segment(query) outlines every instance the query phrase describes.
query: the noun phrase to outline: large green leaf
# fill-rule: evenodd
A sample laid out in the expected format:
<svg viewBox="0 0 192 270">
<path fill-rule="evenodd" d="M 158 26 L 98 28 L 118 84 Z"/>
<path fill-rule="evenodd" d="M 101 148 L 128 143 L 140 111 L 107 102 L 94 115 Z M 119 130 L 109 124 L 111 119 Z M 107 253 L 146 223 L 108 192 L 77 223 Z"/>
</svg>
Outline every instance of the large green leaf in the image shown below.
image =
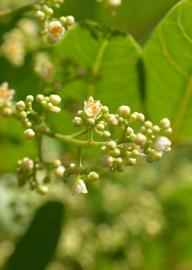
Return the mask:
<svg viewBox="0 0 192 270">
<path fill-rule="evenodd" d="M 147 84 L 147 107 L 151 117 L 153 120 L 157 121 L 162 117 L 170 117 L 174 131 L 173 138 L 175 143 L 188 140 L 192 138 L 192 126 L 191 122 L 192 108 L 192 29 L 191 25 L 192 19 L 192 0 L 185 0 L 180 2 L 174 7 L 157 28 L 145 47 L 144 52 L 144 58 L 146 66 Z"/>
<path fill-rule="evenodd" d="M 78 24 L 67 34 L 63 41 L 56 48 L 55 46 L 53 54 L 57 63 L 62 63 L 68 59 L 69 60 L 77 65 L 88 74 L 86 79 L 76 80 L 65 85 L 63 92 L 64 97 L 75 98 L 78 102 L 86 99 L 91 94 L 114 109 L 121 104 L 130 104 L 134 110 L 138 110 L 140 107 L 140 98 L 138 78 L 138 64 L 140 57 L 140 49 L 131 36 L 116 30 L 110 30 L 95 23 L 84 23 Z M 66 67 L 62 65 L 61 71 L 63 73 Z"/>
<path fill-rule="evenodd" d="M 13 254 L 8 261 L 4 269 L 5 270 L 44 270 L 47 265 L 51 259 L 53 255 L 58 242 L 62 226 L 63 206 L 60 202 L 49 202 L 41 207 L 37 212 L 28 230 L 18 243 L 15 250 Z"/>
</svg>

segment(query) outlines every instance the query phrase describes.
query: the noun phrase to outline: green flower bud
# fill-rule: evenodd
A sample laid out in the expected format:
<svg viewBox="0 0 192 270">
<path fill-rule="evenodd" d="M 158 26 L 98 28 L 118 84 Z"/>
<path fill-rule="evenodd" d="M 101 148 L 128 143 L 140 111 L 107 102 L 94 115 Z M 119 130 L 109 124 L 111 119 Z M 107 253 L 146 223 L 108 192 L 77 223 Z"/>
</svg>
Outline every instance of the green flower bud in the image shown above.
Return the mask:
<svg viewBox="0 0 192 270">
<path fill-rule="evenodd" d="M 35 131 L 34 130 L 29 128 L 30 129 L 26 129 L 24 132 L 25 139 L 30 140 L 34 138 L 35 136 Z"/>
<path fill-rule="evenodd" d="M 125 165 L 128 166 L 132 166 L 136 164 L 136 158 L 129 158 L 125 161 Z"/>
<path fill-rule="evenodd" d="M 92 171 L 88 174 L 87 179 L 88 180 L 93 182 L 99 180 L 99 174 L 93 171 Z"/>
<path fill-rule="evenodd" d="M 91 126 L 94 126 L 95 124 L 95 119 L 91 118 L 88 118 L 87 120 L 87 124 Z"/>
<path fill-rule="evenodd" d="M 74 117 L 73 121 L 73 125 L 76 127 L 81 127 L 83 123 L 83 121 L 81 117 Z"/>
<path fill-rule="evenodd" d="M 145 121 L 144 124 L 144 126 L 148 129 L 153 127 L 153 125 L 151 121 Z"/>
<path fill-rule="evenodd" d="M 49 99 L 52 104 L 57 106 L 58 105 L 60 104 L 62 100 L 60 96 L 59 95 L 55 95 L 53 94 L 51 95 L 50 95 Z"/>
<path fill-rule="evenodd" d="M 117 146 L 116 142 L 115 141 L 111 141 L 107 143 L 107 147 L 111 150 L 114 150 Z"/>
<path fill-rule="evenodd" d="M 111 137 L 111 133 L 109 131 L 105 131 L 102 133 L 102 137 L 106 139 Z"/>
<path fill-rule="evenodd" d="M 25 110 L 26 106 L 25 102 L 24 101 L 20 101 L 16 103 L 16 110 L 20 112 L 24 110 Z"/>
<path fill-rule="evenodd" d="M 160 122 L 160 126 L 162 129 L 166 129 L 170 127 L 171 124 L 169 119 L 167 118 L 163 118 Z"/>
<path fill-rule="evenodd" d="M 130 115 L 131 110 L 129 106 L 122 105 L 122 107 L 121 105 L 118 109 L 118 112 L 119 116 L 124 117 L 126 117 Z"/>
</svg>

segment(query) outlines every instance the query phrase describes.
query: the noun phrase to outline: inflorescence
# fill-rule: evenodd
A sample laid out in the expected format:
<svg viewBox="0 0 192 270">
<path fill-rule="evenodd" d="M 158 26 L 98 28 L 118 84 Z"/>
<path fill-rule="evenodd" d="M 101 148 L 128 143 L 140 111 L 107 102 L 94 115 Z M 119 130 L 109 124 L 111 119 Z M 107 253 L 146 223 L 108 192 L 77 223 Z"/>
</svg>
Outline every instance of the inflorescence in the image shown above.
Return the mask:
<svg viewBox="0 0 192 270">
<path fill-rule="evenodd" d="M 24 137 L 28 140 L 36 139 L 39 145 L 39 149 L 41 149 L 42 138 L 47 136 L 76 147 L 78 155 L 77 160 L 66 165 L 59 159 L 47 162 L 43 158 L 40 150 L 39 155 L 35 160 L 28 157 L 19 160 L 17 169 L 18 181 L 20 186 L 28 185 L 33 189 L 40 193 L 44 194 L 48 192 L 48 184 L 54 177 L 59 178 L 64 180 L 71 179 L 73 194 L 86 194 L 88 191 L 86 185 L 86 181 L 95 181 L 99 179 L 98 172 L 90 170 L 84 166 L 82 156 L 82 150 L 89 148 L 99 148 L 101 151 L 101 167 L 107 168 L 113 172 L 120 172 L 124 171 L 126 167 L 135 165 L 140 157 L 150 162 L 161 160 L 163 153 L 171 150 L 171 142 L 168 137 L 172 132 L 169 119 L 165 118 L 160 121 L 159 125 L 154 125 L 151 121 L 147 121 L 142 113 L 132 112 L 129 106 L 123 105 L 118 108 L 117 113 L 112 114 L 107 106 L 103 106 L 100 101 L 90 97 L 84 103 L 83 109 L 78 111 L 73 119 L 73 123 L 80 131 L 70 135 L 66 135 L 55 133 L 46 122 L 48 114 L 60 114 L 62 110 L 60 106 L 62 101 L 60 96 L 54 94 L 47 96 L 40 94 L 35 97 L 31 95 L 27 96 L 25 100 L 21 100 L 15 103 L 13 100 L 14 91 L 8 87 L 8 83 L 3 83 L 0 87 L 0 110 L 2 115 L 7 116 L 13 116 L 20 120 L 24 128 Z"/>
<path fill-rule="evenodd" d="M 74 25 L 75 21 L 74 17 L 70 15 L 68 16 L 62 16 L 59 18 L 54 18 L 55 8 L 60 8 L 61 4 L 65 1 L 63 0 L 41 0 L 39 4 L 36 7 L 36 16 L 43 25 L 41 33 L 46 39 L 49 43 L 54 43 L 60 40 L 63 36 L 66 30 L 70 28 L 73 24 Z"/>
</svg>

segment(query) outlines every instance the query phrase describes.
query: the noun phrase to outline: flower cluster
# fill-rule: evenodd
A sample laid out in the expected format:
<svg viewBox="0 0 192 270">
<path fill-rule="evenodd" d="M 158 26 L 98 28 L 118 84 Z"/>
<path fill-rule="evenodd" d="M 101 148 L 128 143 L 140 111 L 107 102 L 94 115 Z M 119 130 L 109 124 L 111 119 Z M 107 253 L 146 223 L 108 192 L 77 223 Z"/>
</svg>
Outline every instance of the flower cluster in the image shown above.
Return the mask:
<svg viewBox="0 0 192 270">
<path fill-rule="evenodd" d="M 9 88 L 9 84 L 6 82 L 5 82 L 0 85 L 0 112 L 5 116 L 10 116 L 13 112 L 13 106 L 12 102 L 15 92 L 14 90 Z"/>
<path fill-rule="evenodd" d="M 100 101 L 90 97 L 84 103 L 83 109 L 78 111 L 73 120 L 74 126 L 82 129 L 76 133 L 69 135 L 54 133 L 46 122 L 48 113 L 57 114 L 61 112 L 60 106 L 62 101 L 60 96 L 53 94 L 49 96 L 39 94 L 35 97 L 30 95 L 26 97 L 25 101 L 17 101 L 15 112 L 25 127 L 24 135 L 26 139 L 31 139 L 36 138 L 38 142 L 45 136 L 51 137 L 64 143 L 74 145 L 77 149 L 78 154 L 77 161 L 73 162 L 65 162 L 60 159 L 49 161 L 45 161 L 40 152 L 37 160 L 32 160 L 29 158 L 25 158 L 18 163 L 18 175 L 20 186 L 29 183 L 31 188 L 35 189 L 42 194 L 48 191 L 47 183 L 53 178 L 69 179 L 72 186 L 73 194 L 86 194 L 88 191 L 86 185 L 87 182 L 97 181 L 100 177 L 97 172 L 86 168 L 82 159 L 82 149 L 96 147 L 101 150 L 101 167 L 106 167 L 113 172 L 115 171 L 120 172 L 124 171 L 127 166 L 134 166 L 139 158 L 144 158 L 149 162 L 160 160 L 164 152 L 171 151 L 171 142 L 168 137 L 172 132 L 170 125 L 170 121 L 166 118 L 162 119 L 158 125 L 153 125 L 151 121 L 146 121 L 145 117 L 142 113 L 132 112 L 129 106 L 124 105 L 120 106 L 115 114 L 110 113 L 109 108 L 102 105 Z M 41 180 L 37 179 L 39 174 L 41 175 Z M 80 136 L 84 136 L 83 141 Z"/>
<path fill-rule="evenodd" d="M 37 37 L 38 35 L 38 29 L 37 25 L 33 20 L 29 19 L 20 19 L 17 24 L 16 27 L 9 32 L 4 35 L 3 40 L 2 46 L 2 51 L 4 55 L 10 62 L 12 64 L 16 66 L 22 66 L 24 63 L 25 57 L 28 50 L 32 50 L 36 49 L 39 45 L 39 41 Z"/>
<path fill-rule="evenodd" d="M 39 20 L 39 21 L 43 23 L 42 36 L 46 38 L 46 40 L 50 43 L 54 43 L 60 40 L 63 36 L 66 30 L 70 28 L 75 22 L 75 20 L 73 16 L 62 16 L 59 18 L 54 18 L 54 10 L 55 8 L 59 8 L 60 6 L 63 2 L 63 0 L 43 0 L 37 5 L 36 10 L 36 16 Z"/>
<path fill-rule="evenodd" d="M 48 82 L 52 79 L 55 72 L 55 68 L 53 63 L 52 63 L 48 54 L 44 52 L 40 52 L 35 55 L 35 61 L 34 70 L 39 77 L 43 80 L 47 82 Z"/>
</svg>

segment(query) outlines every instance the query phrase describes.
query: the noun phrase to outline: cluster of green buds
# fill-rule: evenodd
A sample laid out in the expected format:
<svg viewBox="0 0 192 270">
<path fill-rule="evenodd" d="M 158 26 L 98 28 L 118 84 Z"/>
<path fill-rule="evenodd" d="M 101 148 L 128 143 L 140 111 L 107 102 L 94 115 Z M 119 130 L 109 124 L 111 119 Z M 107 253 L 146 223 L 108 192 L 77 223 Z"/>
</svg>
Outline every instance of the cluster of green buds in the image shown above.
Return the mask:
<svg viewBox="0 0 192 270">
<path fill-rule="evenodd" d="M 54 16 L 54 12 L 55 8 L 60 8 L 61 4 L 65 1 L 63 0 L 42 0 L 36 7 L 36 16 L 39 20 L 39 21 L 43 23 L 43 27 L 41 32 L 42 36 L 46 38 L 46 40 L 50 43 L 54 43 L 60 40 L 63 36 L 66 30 L 70 28 L 75 22 L 75 20 L 73 16 L 62 16 L 59 18 L 55 18 Z"/>
<path fill-rule="evenodd" d="M 35 99 L 32 95 L 28 95 L 25 99 L 25 101 L 18 101 L 16 104 L 16 110 L 19 117 L 23 125 L 26 129 L 25 128 L 24 134 L 25 138 L 29 140 L 34 138 L 36 134 L 36 132 L 39 132 L 47 127 L 44 124 L 44 123 L 47 113 L 57 114 L 61 112 L 61 108 L 59 106 L 61 102 L 61 100 L 60 96 L 56 95 L 45 96 L 41 94 L 40 94 L 35 97 Z M 33 108 L 34 106 L 38 106 L 38 111 Z"/>
<path fill-rule="evenodd" d="M 119 107 L 116 114 L 111 114 L 108 107 L 101 105 L 100 101 L 96 101 L 91 97 L 85 102 L 84 109 L 77 112 L 77 116 L 74 117 L 73 122 L 76 127 L 86 126 L 92 132 L 91 139 L 93 139 L 93 133 L 100 136 L 105 141 L 101 148 L 103 153 L 102 158 L 102 165 L 108 167 L 113 171 L 123 171 L 126 166 L 131 166 L 135 165 L 139 157 L 144 157 L 149 162 L 160 160 L 164 152 L 167 152 L 171 150 L 171 142 L 167 136 L 171 135 L 172 131 L 169 119 L 165 118 L 160 121 L 159 125 L 153 125 L 151 121 L 146 121 L 145 117 L 142 113 L 134 112 L 131 113 L 130 107 L 123 105 Z M 113 138 L 118 134 L 119 138 Z"/>
<path fill-rule="evenodd" d="M 97 148 L 101 150 L 101 167 L 106 167 L 113 172 L 123 172 L 127 166 L 132 166 L 136 164 L 138 159 L 143 158 L 150 162 L 158 161 L 162 158 L 163 153 L 171 150 L 171 142 L 168 137 L 172 132 L 169 119 L 165 118 L 160 121 L 159 125 L 153 125 L 151 121 L 147 121 L 142 113 L 136 112 L 132 112 L 129 106 L 123 105 L 118 108 L 115 114 L 111 113 L 108 107 L 102 105 L 100 101 L 90 97 L 84 103 L 83 109 L 78 111 L 73 119 L 73 125 L 81 130 L 71 135 L 65 135 L 57 133 L 51 130 L 46 120 L 48 114 L 59 114 L 61 110 L 60 106 L 62 101 L 60 96 L 54 94 L 47 96 L 39 94 L 36 96 L 29 95 L 23 100 L 18 101 L 15 105 L 14 113 L 21 121 L 25 129 L 24 133 L 25 139 L 31 139 L 35 138 L 39 144 L 39 150 L 42 149 L 41 144 L 42 138 L 46 136 L 53 138 L 65 144 L 70 144 L 76 147 L 78 155 L 76 161 L 66 164 L 59 159 L 51 161 L 45 161 L 40 150 L 38 158 L 34 161 L 27 157 L 19 161 L 17 172 L 19 183 L 22 186 L 29 183 L 31 189 L 35 189 L 39 193 L 44 194 L 48 192 L 47 184 L 51 179 L 58 178 L 65 180 L 71 180 L 73 194 L 86 194 L 88 191 L 86 185 L 87 182 L 97 181 L 100 177 L 97 172 L 84 167 L 82 156 L 83 149 L 90 148 Z M 7 99 L 9 106 L 9 101 L 12 95 L 3 94 Z M 4 90 L 13 92 L 8 89 L 8 84 L 3 84 Z"/>
<path fill-rule="evenodd" d="M 8 116 L 12 115 L 13 111 L 14 110 L 12 101 L 14 96 L 15 92 L 14 90 L 9 88 L 9 86 L 8 82 L 3 82 L 0 86 L 0 113 L 4 116 Z"/>
</svg>

